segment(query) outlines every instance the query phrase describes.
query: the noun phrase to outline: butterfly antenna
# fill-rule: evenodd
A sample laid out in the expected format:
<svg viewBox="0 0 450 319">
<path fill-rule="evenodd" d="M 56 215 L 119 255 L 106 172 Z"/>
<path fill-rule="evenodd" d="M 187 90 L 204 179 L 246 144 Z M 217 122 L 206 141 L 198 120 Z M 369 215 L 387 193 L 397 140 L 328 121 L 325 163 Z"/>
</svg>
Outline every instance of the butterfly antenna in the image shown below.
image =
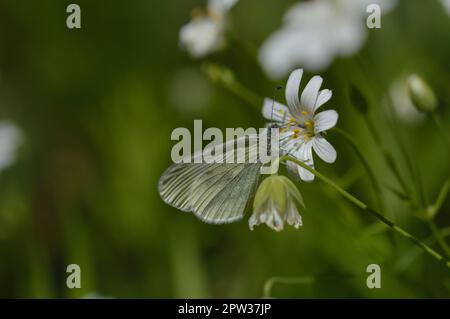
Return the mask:
<svg viewBox="0 0 450 319">
<path fill-rule="evenodd" d="M 278 86 L 274 89 L 272 101 L 271 118 L 271 122 L 273 122 L 273 116 L 274 108 L 275 98 L 277 93 L 281 88 L 282 90 L 282 86 Z"/>
</svg>

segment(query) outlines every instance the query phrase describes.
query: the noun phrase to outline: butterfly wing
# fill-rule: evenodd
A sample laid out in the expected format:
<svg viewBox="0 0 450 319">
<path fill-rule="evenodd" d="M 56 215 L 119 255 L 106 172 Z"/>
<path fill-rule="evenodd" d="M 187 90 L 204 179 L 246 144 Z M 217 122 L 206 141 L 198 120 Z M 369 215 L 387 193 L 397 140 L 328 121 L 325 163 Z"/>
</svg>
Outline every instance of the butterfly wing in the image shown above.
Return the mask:
<svg viewBox="0 0 450 319">
<path fill-rule="evenodd" d="M 208 223 L 229 223 L 241 219 L 244 215 L 245 210 L 256 188 L 259 179 L 261 163 L 250 163 L 187 163 L 173 164 L 163 174 L 159 182 L 158 189 L 163 201 L 180 210 L 194 213 L 198 218 Z M 249 158 L 249 153 L 257 149 L 257 143 L 249 144 L 240 144 L 235 139 L 235 150 L 245 145 L 245 157 Z M 247 137 L 247 141 L 256 139 L 256 136 Z M 226 159 L 234 154 L 224 153 Z"/>
<path fill-rule="evenodd" d="M 259 180 L 261 164 L 256 163 L 254 164 L 224 164 L 212 171 L 201 175 L 194 183 L 191 188 L 192 192 L 191 201 L 192 212 L 200 219 L 205 222 L 218 224 L 229 223 L 242 219 L 244 215 L 245 210 L 254 194 Z"/>
</svg>

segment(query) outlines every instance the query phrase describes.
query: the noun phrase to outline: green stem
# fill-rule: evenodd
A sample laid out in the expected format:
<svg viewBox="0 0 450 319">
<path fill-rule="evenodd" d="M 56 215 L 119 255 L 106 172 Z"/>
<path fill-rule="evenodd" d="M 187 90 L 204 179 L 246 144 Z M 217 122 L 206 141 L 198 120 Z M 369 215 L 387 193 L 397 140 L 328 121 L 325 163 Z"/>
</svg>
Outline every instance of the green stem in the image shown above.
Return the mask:
<svg viewBox="0 0 450 319">
<path fill-rule="evenodd" d="M 406 182 L 404 181 L 396 164 L 391 153 L 383 146 L 382 140 L 368 114 L 364 118 L 369 131 L 378 147 L 382 150 L 382 153 L 390 169 L 396 178 L 401 187 L 403 191 L 408 197 L 408 201 L 417 206 L 414 199 L 412 197 Z M 362 74 L 373 87 L 375 87 L 376 91 L 381 92 L 383 91 L 380 85 L 380 80 L 376 73 L 369 72 L 371 66 L 366 64 L 368 59 L 364 59 L 359 53 L 356 57 L 357 66 Z M 407 162 L 408 167 L 412 172 L 412 167 L 411 162 L 403 146 L 403 143 L 400 142 L 400 146 L 404 157 Z M 392 110 L 392 102 L 389 95 L 388 96 L 389 110 Z M 413 171 L 412 173 L 414 178 L 417 177 Z M 373 76 L 377 78 L 376 82 L 373 80 Z M 396 119 L 392 115 L 391 118 Z M 424 192 L 420 192 L 421 196 Z M 418 182 L 415 183 L 418 185 Z M 397 136 L 394 134 L 396 138 Z"/>
<path fill-rule="evenodd" d="M 343 130 L 336 127 L 331 130 L 337 133 L 342 137 L 350 144 L 363 166 L 366 171 L 373 188 L 378 207 L 381 209 L 383 206 L 383 202 L 381 196 L 381 189 L 375 177 L 375 175 L 368 163 L 368 162 L 361 151 L 356 142 L 348 133 Z"/>
<path fill-rule="evenodd" d="M 286 161 L 288 160 L 298 165 L 307 170 L 329 185 L 336 189 L 341 195 L 350 201 L 358 207 L 365 211 L 376 218 L 380 221 L 385 224 L 404 237 L 408 239 L 421 248 L 437 260 L 444 263 L 450 269 L 450 261 L 449 261 L 437 252 L 402 228 L 396 225 L 389 219 L 384 216 L 373 209 L 369 208 L 366 204 L 355 197 L 340 187 L 330 179 L 325 176 L 301 161 L 289 156 L 283 156 L 280 161 Z"/>
<path fill-rule="evenodd" d="M 401 255 L 398 259 L 397 268 L 406 269 L 408 265 L 409 265 L 417 255 L 424 251 L 422 250 L 416 251 L 417 247 L 412 247 L 412 248 Z M 450 227 L 448 227 L 439 230 L 440 236 L 441 236 L 445 239 L 447 238 L 446 237 L 450 236 Z M 432 236 L 424 240 L 425 243 L 431 246 L 435 244 L 436 242 L 436 236 Z"/>
<path fill-rule="evenodd" d="M 389 168 L 397 180 L 399 184 L 402 189 L 403 193 L 407 195 L 409 201 L 413 201 L 412 200 L 409 189 L 406 183 L 402 177 L 398 168 L 390 151 L 385 148 L 382 144 L 381 139 L 378 133 L 371 120 L 366 115 L 364 118 L 369 131 L 377 146 L 380 150 Z"/>
<path fill-rule="evenodd" d="M 394 103 L 390 95 L 388 95 L 387 100 L 388 105 L 388 109 L 390 112 L 390 117 L 393 121 L 388 123 L 390 123 L 390 128 L 393 135 L 397 140 L 398 145 L 405 162 L 415 184 L 416 188 L 416 192 L 418 193 L 420 204 L 422 208 L 428 205 L 423 186 L 421 177 L 419 171 L 415 165 L 413 164 L 406 148 L 406 143 L 403 142 L 404 139 L 402 133 L 399 129 L 400 125 L 394 112 Z"/>
<path fill-rule="evenodd" d="M 226 86 L 225 87 L 238 96 L 243 100 L 254 107 L 259 111 L 261 111 L 263 103 L 263 101 L 259 96 L 236 80 L 234 80 L 234 81 Z"/>
<path fill-rule="evenodd" d="M 431 220 L 435 217 L 435 216 L 440 210 L 445 201 L 450 190 L 450 179 L 447 179 L 443 185 L 442 186 L 435 203 L 432 205 L 430 210 L 429 210 L 427 218 Z"/>
<path fill-rule="evenodd" d="M 304 277 L 273 277 L 267 280 L 264 286 L 263 291 L 263 298 L 270 298 L 272 288 L 275 283 L 280 283 L 284 284 L 297 285 L 310 284 L 315 282 L 315 278 L 312 276 L 308 276 Z"/>
<path fill-rule="evenodd" d="M 447 243 L 443 237 L 436 224 L 434 221 L 429 221 L 429 226 L 433 234 L 433 235 L 436 239 L 436 240 L 444 252 L 445 252 L 446 256 L 450 258 L 450 248 Z"/>
<path fill-rule="evenodd" d="M 448 135 L 446 133 L 445 129 L 444 129 L 440 120 L 436 112 L 432 112 L 431 115 L 431 117 L 437 128 L 442 138 L 445 142 L 448 149 L 449 148 L 450 150 L 450 143 Z"/>
<path fill-rule="evenodd" d="M 254 107 L 259 111 L 261 110 L 263 100 L 255 93 L 242 84 L 236 79 L 232 70 L 224 66 L 215 63 L 205 62 L 202 66 L 202 70 L 211 82 L 218 84 L 222 86 L 243 100 L 247 103 Z"/>
</svg>

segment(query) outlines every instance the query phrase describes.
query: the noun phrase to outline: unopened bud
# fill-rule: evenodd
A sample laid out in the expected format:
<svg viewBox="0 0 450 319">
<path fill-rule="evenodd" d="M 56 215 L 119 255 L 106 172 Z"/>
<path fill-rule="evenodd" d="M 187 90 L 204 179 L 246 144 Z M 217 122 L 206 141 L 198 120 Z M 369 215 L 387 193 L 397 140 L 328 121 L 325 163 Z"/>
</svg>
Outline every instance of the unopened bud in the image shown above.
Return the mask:
<svg viewBox="0 0 450 319">
<path fill-rule="evenodd" d="M 430 112 L 434 111 L 437 107 L 437 99 L 432 89 L 422 78 L 415 74 L 409 76 L 407 82 L 408 88 L 408 92 L 412 101 L 414 105 L 419 111 L 424 112 Z"/>
</svg>

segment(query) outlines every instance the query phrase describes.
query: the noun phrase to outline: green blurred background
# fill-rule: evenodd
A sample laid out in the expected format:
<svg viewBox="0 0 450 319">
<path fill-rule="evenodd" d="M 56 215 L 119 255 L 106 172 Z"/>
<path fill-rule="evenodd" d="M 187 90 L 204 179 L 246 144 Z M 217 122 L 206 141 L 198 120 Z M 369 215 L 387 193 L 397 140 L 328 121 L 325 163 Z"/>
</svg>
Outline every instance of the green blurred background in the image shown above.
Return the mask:
<svg viewBox="0 0 450 319">
<path fill-rule="evenodd" d="M 306 203 L 301 230 L 289 228 L 278 234 L 262 225 L 252 232 L 248 230 L 247 219 L 230 225 L 216 226 L 204 224 L 190 214 L 180 212 L 164 204 L 157 193 L 157 182 L 162 172 L 170 165 L 171 131 L 178 126 L 192 128 L 194 119 L 202 119 L 205 127 L 261 127 L 265 123 L 257 111 L 223 88 L 210 83 L 200 70 L 201 61 L 194 61 L 178 48 L 178 31 L 190 19 L 190 10 L 205 3 L 193 0 L 147 1 L 76 1 L 82 8 L 82 30 L 69 30 L 65 26 L 67 1 L 49 1 L 2 0 L 0 4 L 0 119 L 14 120 L 23 129 L 24 141 L 14 165 L 0 173 L 0 297 L 78 298 L 94 293 L 102 296 L 131 298 L 192 297 L 261 297 L 265 282 L 272 277 L 314 277 L 314 282 L 302 285 L 275 284 L 271 294 L 276 297 L 302 298 L 307 297 L 408 297 L 450 297 L 450 271 L 397 235 L 393 235 L 340 197 L 336 192 L 319 181 L 299 184 Z M 394 153 L 407 180 L 412 182 L 393 136 L 401 134 L 409 154 L 421 173 L 427 197 L 433 202 L 449 173 L 449 153 L 432 122 L 427 119 L 414 125 L 398 121 L 394 131 L 382 101 L 392 82 L 410 72 L 418 72 L 432 85 L 441 101 L 438 113 L 447 131 L 450 126 L 450 18 L 437 1 L 402 0 L 392 13 L 382 18 L 383 28 L 372 31 L 359 55 L 365 62 L 372 84 L 364 81 L 355 59 L 337 59 L 329 69 L 321 74 L 334 94 L 327 107 L 337 109 L 340 115 L 338 126 L 350 132 L 364 151 L 383 185 L 397 185 L 367 129 L 364 119 L 350 105 L 347 95 L 347 82 L 355 82 L 370 96 L 371 114 L 386 146 Z M 294 1 L 241 0 L 231 13 L 232 27 L 246 44 L 257 46 L 280 25 L 282 15 Z M 317 167 L 349 191 L 370 204 L 374 202 L 368 180 L 352 149 L 337 135 L 330 132 L 328 137 L 338 151 L 338 160 L 333 166 L 317 161 Z M 226 50 L 207 59 L 229 66 L 241 82 L 262 97 L 271 95 L 275 86 L 286 81 L 272 82 L 264 75 L 252 54 L 244 53 L 241 44 L 232 42 Z M 390 216 L 398 223 L 422 239 L 430 239 L 430 229 L 413 215 L 409 207 L 386 189 L 383 193 Z M 368 289 L 366 285 L 366 265 L 378 263 L 382 270 L 382 289 Z M 66 284 L 66 266 L 71 263 L 80 264 L 82 272 L 81 289 L 67 289 Z M 450 226 L 450 203 L 447 199 L 436 220 L 441 229 Z"/>
</svg>

